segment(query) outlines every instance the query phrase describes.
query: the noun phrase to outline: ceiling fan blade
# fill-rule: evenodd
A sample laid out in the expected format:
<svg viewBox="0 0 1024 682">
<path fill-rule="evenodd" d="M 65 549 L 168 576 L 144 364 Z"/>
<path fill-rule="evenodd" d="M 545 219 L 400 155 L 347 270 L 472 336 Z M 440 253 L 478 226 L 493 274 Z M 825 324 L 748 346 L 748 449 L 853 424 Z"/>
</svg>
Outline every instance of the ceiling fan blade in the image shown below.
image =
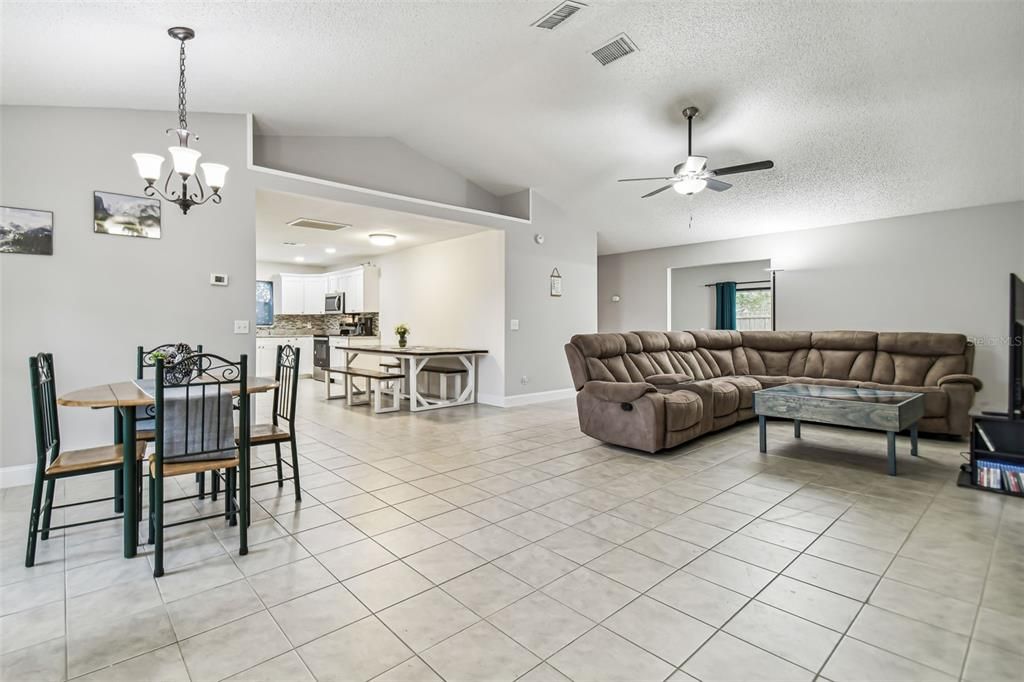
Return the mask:
<svg viewBox="0 0 1024 682">
<path fill-rule="evenodd" d="M 720 181 L 713 178 L 708 178 L 707 181 L 706 188 L 713 191 L 720 192 L 725 191 L 729 189 L 733 186 L 732 184 Z"/>
<path fill-rule="evenodd" d="M 669 184 L 642 196 L 641 198 L 648 198 L 669 189 L 674 185 Z"/>
<path fill-rule="evenodd" d="M 714 170 L 712 172 L 718 176 L 764 170 L 770 169 L 774 167 L 774 161 L 766 160 L 763 161 L 737 165 Z"/>
<path fill-rule="evenodd" d="M 673 177 L 651 177 L 647 178 L 635 178 L 619 179 L 618 182 L 648 181 L 657 180 L 661 180 L 666 181 L 675 179 Z"/>
</svg>

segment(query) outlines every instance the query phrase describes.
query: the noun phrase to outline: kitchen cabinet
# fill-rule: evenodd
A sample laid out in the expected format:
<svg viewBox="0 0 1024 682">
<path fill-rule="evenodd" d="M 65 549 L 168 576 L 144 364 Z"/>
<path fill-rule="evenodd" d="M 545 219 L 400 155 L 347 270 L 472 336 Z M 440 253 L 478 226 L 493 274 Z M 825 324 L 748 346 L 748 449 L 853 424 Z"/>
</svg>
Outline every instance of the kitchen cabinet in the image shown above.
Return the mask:
<svg viewBox="0 0 1024 682">
<path fill-rule="evenodd" d="M 274 302 L 275 314 L 295 315 L 300 314 L 324 314 L 324 299 L 326 294 L 345 293 L 345 311 L 349 313 L 379 312 L 379 284 L 380 272 L 378 267 L 369 265 L 317 275 L 304 275 L 282 274 L 274 276 Z"/>
<path fill-rule="evenodd" d="M 325 274 L 326 293 L 345 293 L 345 311 L 350 313 L 379 312 L 379 268 L 370 264 Z"/>
<path fill-rule="evenodd" d="M 299 349 L 299 376 L 311 375 L 313 368 L 313 339 L 310 335 L 302 337 L 258 337 L 256 349 L 256 365 L 255 372 L 256 376 L 271 378 L 275 376 L 276 370 L 276 354 L 278 345 L 290 345 Z"/>
<path fill-rule="evenodd" d="M 294 275 L 282 274 L 274 277 L 274 304 L 275 314 L 291 315 L 304 313 L 305 301 L 305 277 L 301 275 Z"/>
<path fill-rule="evenodd" d="M 304 278 L 303 287 L 304 299 L 303 314 L 322 314 L 326 311 L 324 309 L 326 289 L 326 279 L 322 276 L 311 276 Z"/>
<path fill-rule="evenodd" d="M 314 354 L 313 351 L 313 337 L 301 337 L 296 339 L 295 345 L 300 349 L 299 364 L 299 371 L 301 376 L 312 375 Z"/>
</svg>

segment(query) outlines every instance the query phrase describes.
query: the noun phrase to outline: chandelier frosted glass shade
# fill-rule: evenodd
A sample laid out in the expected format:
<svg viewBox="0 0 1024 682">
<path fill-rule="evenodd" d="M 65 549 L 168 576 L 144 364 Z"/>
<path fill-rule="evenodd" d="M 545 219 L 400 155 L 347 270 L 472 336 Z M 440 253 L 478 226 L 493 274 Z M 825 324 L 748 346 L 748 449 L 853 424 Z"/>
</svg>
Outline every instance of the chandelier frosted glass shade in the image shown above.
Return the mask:
<svg viewBox="0 0 1024 682">
<path fill-rule="evenodd" d="M 201 152 L 181 146 L 174 146 L 167 148 L 171 155 L 175 172 L 185 179 L 195 174 L 196 167 L 198 160 L 201 156 Z"/>
<path fill-rule="evenodd" d="M 143 153 L 136 153 L 132 155 L 137 165 L 139 176 L 148 181 L 155 181 L 161 177 L 161 168 L 165 158 L 157 154 Z"/>
<path fill-rule="evenodd" d="M 229 167 L 225 165 L 216 163 L 202 163 L 200 166 L 207 184 L 211 189 L 216 190 L 223 188 Z"/>
</svg>

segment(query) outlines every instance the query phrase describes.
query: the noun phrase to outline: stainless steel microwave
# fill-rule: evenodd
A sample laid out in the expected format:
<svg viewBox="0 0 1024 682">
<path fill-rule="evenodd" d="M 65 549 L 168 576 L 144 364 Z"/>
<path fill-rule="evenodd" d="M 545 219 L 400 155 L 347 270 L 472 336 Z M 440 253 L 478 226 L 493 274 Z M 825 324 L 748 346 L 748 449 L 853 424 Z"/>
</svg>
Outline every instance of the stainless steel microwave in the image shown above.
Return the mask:
<svg viewBox="0 0 1024 682">
<path fill-rule="evenodd" d="M 339 294 L 332 294 L 326 295 L 324 309 L 326 313 L 340 313 L 344 312 L 345 306 L 345 293 L 341 293 Z"/>
</svg>

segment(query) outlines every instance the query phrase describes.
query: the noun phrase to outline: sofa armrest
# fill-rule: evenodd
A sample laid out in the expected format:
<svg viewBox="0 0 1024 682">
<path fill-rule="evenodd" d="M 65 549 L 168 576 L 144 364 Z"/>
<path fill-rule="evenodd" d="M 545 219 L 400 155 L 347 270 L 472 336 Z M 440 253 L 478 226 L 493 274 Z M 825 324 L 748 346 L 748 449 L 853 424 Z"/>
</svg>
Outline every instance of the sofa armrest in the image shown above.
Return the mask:
<svg viewBox="0 0 1024 682">
<path fill-rule="evenodd" d="M 648 393 L 657 391 L 656 387 L 646 382 L 636 382 L 626 383 L 602 381 L 589 381 L 584 384 L 582 392 L 591 397 L 609 402 L 626 403 L 636 400 Z"/>
<path fill-rule="evenodd" d="M 970 384 L 974 387 L 975 391 L 981 391 L 983 384 L 980 379 L 972 375 L 964 374 L 953 374 L 942 377 L 937 381 L 937 385 L 941 387 L 946 384 L 953 383 L 959 383 Z"/>
<path fill-rule="evenodd" d="M 684 385 L 693 381 L 693 377 L 683 373 L 669 373 L 665 374 L 657 374 L 646 377 L 645 381 L 660 389 L 676 390 Z"/>
</svg>

